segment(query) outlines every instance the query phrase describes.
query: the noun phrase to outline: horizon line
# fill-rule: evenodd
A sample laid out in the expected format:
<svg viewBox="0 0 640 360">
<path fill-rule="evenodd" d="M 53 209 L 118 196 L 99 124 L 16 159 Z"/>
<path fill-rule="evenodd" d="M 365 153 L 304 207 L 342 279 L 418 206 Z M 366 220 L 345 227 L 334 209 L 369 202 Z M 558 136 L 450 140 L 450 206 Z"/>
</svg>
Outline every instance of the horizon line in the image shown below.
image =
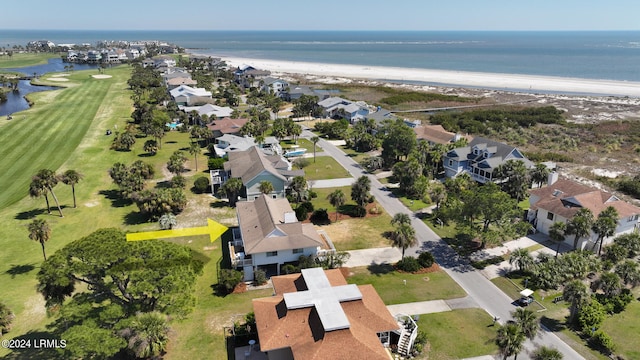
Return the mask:
<svg viewBox="0 0 640 360">
<path fill-rule="evenodd" d="M 161 32 L 213 32 L 217 31 L 224 32 L 230 32 L 234 31 L 239 32 L 312 32 L 638 32 L 640 29 L 544 29 L 445 29 L 357 29 L 311 29 L 307 30 L 289 29 L 83 29 L 79 28 L 67 29 L 55 28 L 39 29 L 17 28 L 0 28 L 0 31 L 100 31 L 121 32 L 138 31 Z"/>
</svg>

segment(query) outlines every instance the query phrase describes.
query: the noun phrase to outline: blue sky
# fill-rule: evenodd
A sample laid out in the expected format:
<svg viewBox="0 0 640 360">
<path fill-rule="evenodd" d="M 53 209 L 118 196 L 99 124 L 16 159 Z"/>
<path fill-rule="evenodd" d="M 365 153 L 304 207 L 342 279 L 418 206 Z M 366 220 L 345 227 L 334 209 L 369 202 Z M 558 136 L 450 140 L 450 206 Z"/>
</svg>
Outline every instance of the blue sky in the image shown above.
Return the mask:
<svg viewBox="0 0 640 360">
<path fill-rule="evenodd" d="M 640 0 L 537 0 L 533 1 L 507 0 L 329 0 L 316 1 L 294 0 L 242 0 L 238 1 L 202 0 L 174 1 L 162 0 L 113 0 L 105 1 L 83 0 L 4 0 L 2 6 L 2 18 L 0 29 L 54 29 L 189 30 L 640 30 Z"/>
</svg>

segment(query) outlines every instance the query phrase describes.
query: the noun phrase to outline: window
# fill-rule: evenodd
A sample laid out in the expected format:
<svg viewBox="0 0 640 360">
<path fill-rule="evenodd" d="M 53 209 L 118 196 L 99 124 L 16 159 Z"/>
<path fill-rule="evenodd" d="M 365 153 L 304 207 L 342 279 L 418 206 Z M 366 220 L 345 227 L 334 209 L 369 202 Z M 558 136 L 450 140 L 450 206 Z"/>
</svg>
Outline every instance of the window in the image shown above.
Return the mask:
<svg viewBox="0 0 640 360">
<path fill-rule="evenodd" d="M 554 220 L 554 214 L 550 212 L 548 212 L 547 215 L 547 219 L 550 220 Z"/>
<path fill-rule="evenodd" d="M 272 198 L 275 199 L 277 199 L 277 194 L 272 194 Z"/>
<path fill-rule="evenodd" d="M 277 251 L 273 251 L 271 252 L 267 252 L 266 255 L 268 257 L 273 257 L 278 255 L 278 252 Z"/>
<path fill-rule="evenodd" d="M 292 250 L 293 254 L 299 254 L 303 253 L 303 249 L 301 248 L 296 248 L 298 249 L 294 249 Z"/>
<path fill-rule="evenodd" d="M 453 160 L 449 160 L 448 165 L 450 167 L 454 166 L 453 165 Z"/>
</svg>

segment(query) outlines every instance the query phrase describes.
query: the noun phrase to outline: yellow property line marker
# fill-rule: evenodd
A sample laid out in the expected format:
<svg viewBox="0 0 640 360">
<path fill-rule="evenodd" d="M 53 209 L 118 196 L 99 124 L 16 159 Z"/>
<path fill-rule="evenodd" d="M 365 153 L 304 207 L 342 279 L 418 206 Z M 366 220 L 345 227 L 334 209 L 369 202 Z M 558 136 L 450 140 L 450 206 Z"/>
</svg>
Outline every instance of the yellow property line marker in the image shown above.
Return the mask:
<svg viewBox="0 0 640 360">
<path fill-rule="evenodd" d="M 227 231 L 227 227 L 217 222 L 207 218 L 207 226 L 201 227 L 188 228 L 154 231 L 146 232 L 130 233 L 126 234 L 127 241 L 137 241 L 157 239 L 191 236 L 210 234 L 210 241 L 213 242 L 220 237 L 223 233 Z"/>
</svg>

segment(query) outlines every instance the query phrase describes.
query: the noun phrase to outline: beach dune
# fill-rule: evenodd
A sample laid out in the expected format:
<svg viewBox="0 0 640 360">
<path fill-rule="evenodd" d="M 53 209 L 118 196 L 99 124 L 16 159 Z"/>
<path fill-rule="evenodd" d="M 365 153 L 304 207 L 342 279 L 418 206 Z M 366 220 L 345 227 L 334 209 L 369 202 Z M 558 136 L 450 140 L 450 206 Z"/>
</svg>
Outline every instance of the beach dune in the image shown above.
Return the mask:
<svg viewBox="0 0 640 360">
<path fill-rule="evenodd" d="M 267 70 L 277 73 L 305 74 L 319 76 L 388 81 L 409 82 L 416 81 L 434 85 L 481 88 L 514 91 L 591 94 L 595 95 L 640 97 L 640 82 L 636 82 L 543 76 L 495 73 L 487 73 L 409 68 L 319 63 L 230 57 L 224 57 L 227 64 L 235 67 L 246 64 L 258 69 Z"/>
</svg>

